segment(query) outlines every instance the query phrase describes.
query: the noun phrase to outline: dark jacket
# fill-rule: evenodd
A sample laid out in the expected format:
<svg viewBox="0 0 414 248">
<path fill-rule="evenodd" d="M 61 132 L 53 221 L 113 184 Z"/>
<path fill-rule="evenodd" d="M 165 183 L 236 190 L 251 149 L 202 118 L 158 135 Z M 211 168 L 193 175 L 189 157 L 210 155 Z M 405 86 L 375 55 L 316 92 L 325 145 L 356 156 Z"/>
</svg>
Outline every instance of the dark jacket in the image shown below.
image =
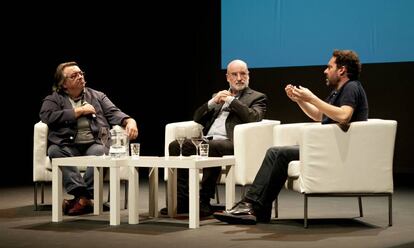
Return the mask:
<svg viewBox="0 0 414 248">
<path fill-rule="evenodd" d="M 64 145 L 69 145 L 74 144 L 77 131 L 77 120 L 72 106 L 67 95 L 64 93 L 53 92 L 52 94 L 44 98 L 39 115 L 42 122 L 46 123 L 49 127 L 48 138 L 49 144 Z M 100 127 L 107 127 L 109 128 L 114 125 L 121 125 L 123 120 L 130 117 L 123 112 L 111 102 L 109 98 L 102 92 L 85 87 L 83 100 L 92 105 L 96 111 L 96 115 L 89 116 L 90 125 L 93 135 L 97 139 L 98 134 Z"/>
<path fill-rule="evenodd" d="M 266 112 L 267 102 L 267 96 L 261 92 L 255 91 L 247 87 L 241 94 L 239 98 L 233 100 L 229 106 L 230 112 L 226 120 L 226 127 L 227 137 L 233 142 L 233 134 L 235 125 L 240 124 L 251 122 L 256 122 L 261 121 L 264 117 Z M 211 110 L 208 109 L 208 102 L 201 106 L 195 111 L 194 116 L 194 121 L 204 126 L 203 132 L 205 136 L 206 135 L 214 121 L 220 112 L 222 104 Z"/>
</svg>

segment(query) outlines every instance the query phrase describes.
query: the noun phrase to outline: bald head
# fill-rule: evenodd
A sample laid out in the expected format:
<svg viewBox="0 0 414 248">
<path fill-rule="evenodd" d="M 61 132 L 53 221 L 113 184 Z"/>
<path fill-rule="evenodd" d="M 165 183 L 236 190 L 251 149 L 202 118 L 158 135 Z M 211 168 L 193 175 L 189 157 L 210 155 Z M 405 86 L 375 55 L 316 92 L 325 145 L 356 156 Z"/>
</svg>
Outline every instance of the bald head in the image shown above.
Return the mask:
<svg viewBox="0 0 414 248">
<path fill-rule="evenodd" d="M 231 61 L 228 65 L 227 68 L 227 72 L 228 72 L 235 68 L 241 68 L 247 70 L 247 65 L 244 61 L 236 59 L 236 60 Z"/>
<path fill-rule="evenodd" d="M 227 80 L 231 89 L 232 93 L 236 94 L 238 92 L 243 90 L 247 87 L 249 86 L 249 73 L 247 65 L 244 61 L 240 60 L 233 60 L 228 64 L 227 69 L 227 75 L 226 73 Z"/>
</svg>

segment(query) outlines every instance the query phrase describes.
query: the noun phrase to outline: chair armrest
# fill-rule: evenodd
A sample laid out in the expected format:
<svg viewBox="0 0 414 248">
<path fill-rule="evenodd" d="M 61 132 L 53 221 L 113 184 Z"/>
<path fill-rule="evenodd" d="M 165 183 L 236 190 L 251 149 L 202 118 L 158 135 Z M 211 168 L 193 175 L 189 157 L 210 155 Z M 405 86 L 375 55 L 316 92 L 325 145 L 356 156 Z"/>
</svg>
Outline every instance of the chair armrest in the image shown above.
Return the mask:
<svg viewBox="0 0 414 248">
<path fill-rule="evenodd" d="M 304 122 L 302 123 L 295 123 L 278 125 L 274 127 L 273 136 L 273 142 L 274 146 L 286 146 L 299 145 L 300 140 L 301 136 L 301 128 L 305 126 L 312 125 L 321 125 L 320 123 L 316 122 Z"/>
<path fill-rule="evenodd" d="M 51 163 L 49 158 L 47 155 L 47 140 L 48 128 L 47 124 L 40 121 L 34 125 L 33 144 L 33 181 L 45 180 L 46 176 L 46 170 L 49 169 L 51 170 Z"/>
<path fill-rule="evenodd" d="M 241 185 L 252 184 L 253 181 L 261 164 L 267 149 L 273 145 L 273 127 L 280 124 L 280 121 L 274 120 L 263 120 L 260 122 L 255 122 L 236 125 L 234 131 L 234 153 L 236 161 L 235 172 L 235 179 L 237 184 Z"/>
<path fill-rule="evenodd" d="M 393 192 L 393 181 L 392 174 L 394 147 L 397 123 L 396 121 L 388 120 L 376 120 L 372 121 L 353 122 L 347 132 L 342 131 L 337 124 L 303 126 L 301 131 L 302 135 L 300 144 L 300 187 L 302 192 L 311 193 L 344 192 Z"/>
</svg>

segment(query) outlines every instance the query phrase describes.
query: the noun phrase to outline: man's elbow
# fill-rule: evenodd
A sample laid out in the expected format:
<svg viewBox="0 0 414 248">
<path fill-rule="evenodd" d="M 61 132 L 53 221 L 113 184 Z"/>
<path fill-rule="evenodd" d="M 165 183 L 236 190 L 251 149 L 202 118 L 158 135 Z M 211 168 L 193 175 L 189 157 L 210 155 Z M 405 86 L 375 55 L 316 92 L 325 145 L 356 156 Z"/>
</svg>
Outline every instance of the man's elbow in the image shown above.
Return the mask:
<svg viewBox="0 0 414 248">
<path fill-rule="evenodd" d="M 343 116 L 341 117 L 337 120 L 339 124 L 348 124 L 350 122 L 351 118 L 351 116 Z"/>
</svg>

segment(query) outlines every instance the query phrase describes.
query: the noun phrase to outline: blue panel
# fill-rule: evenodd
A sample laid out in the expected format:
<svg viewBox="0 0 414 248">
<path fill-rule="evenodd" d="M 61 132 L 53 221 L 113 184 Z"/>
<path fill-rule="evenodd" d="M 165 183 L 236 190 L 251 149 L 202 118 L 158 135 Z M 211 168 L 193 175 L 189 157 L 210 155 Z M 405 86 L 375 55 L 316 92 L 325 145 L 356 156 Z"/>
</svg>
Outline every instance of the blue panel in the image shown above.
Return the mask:
<svg viewBox="0 0 414 248">
<path fill-rule="evenodd" d="M 233 59 L 238 58 L 245 60 L 251 68 L 322 65 L 327 63 L 334 49 L 351 49 L 359 53 L 362 63 L 398 62 L 414 61 L 414 26 L 414 1 L 408 0 L 350 0 L 346 1 L 330 0 L 222 0 L 222 68 L 225 68 L 228 62 Z"/>
</svg>

